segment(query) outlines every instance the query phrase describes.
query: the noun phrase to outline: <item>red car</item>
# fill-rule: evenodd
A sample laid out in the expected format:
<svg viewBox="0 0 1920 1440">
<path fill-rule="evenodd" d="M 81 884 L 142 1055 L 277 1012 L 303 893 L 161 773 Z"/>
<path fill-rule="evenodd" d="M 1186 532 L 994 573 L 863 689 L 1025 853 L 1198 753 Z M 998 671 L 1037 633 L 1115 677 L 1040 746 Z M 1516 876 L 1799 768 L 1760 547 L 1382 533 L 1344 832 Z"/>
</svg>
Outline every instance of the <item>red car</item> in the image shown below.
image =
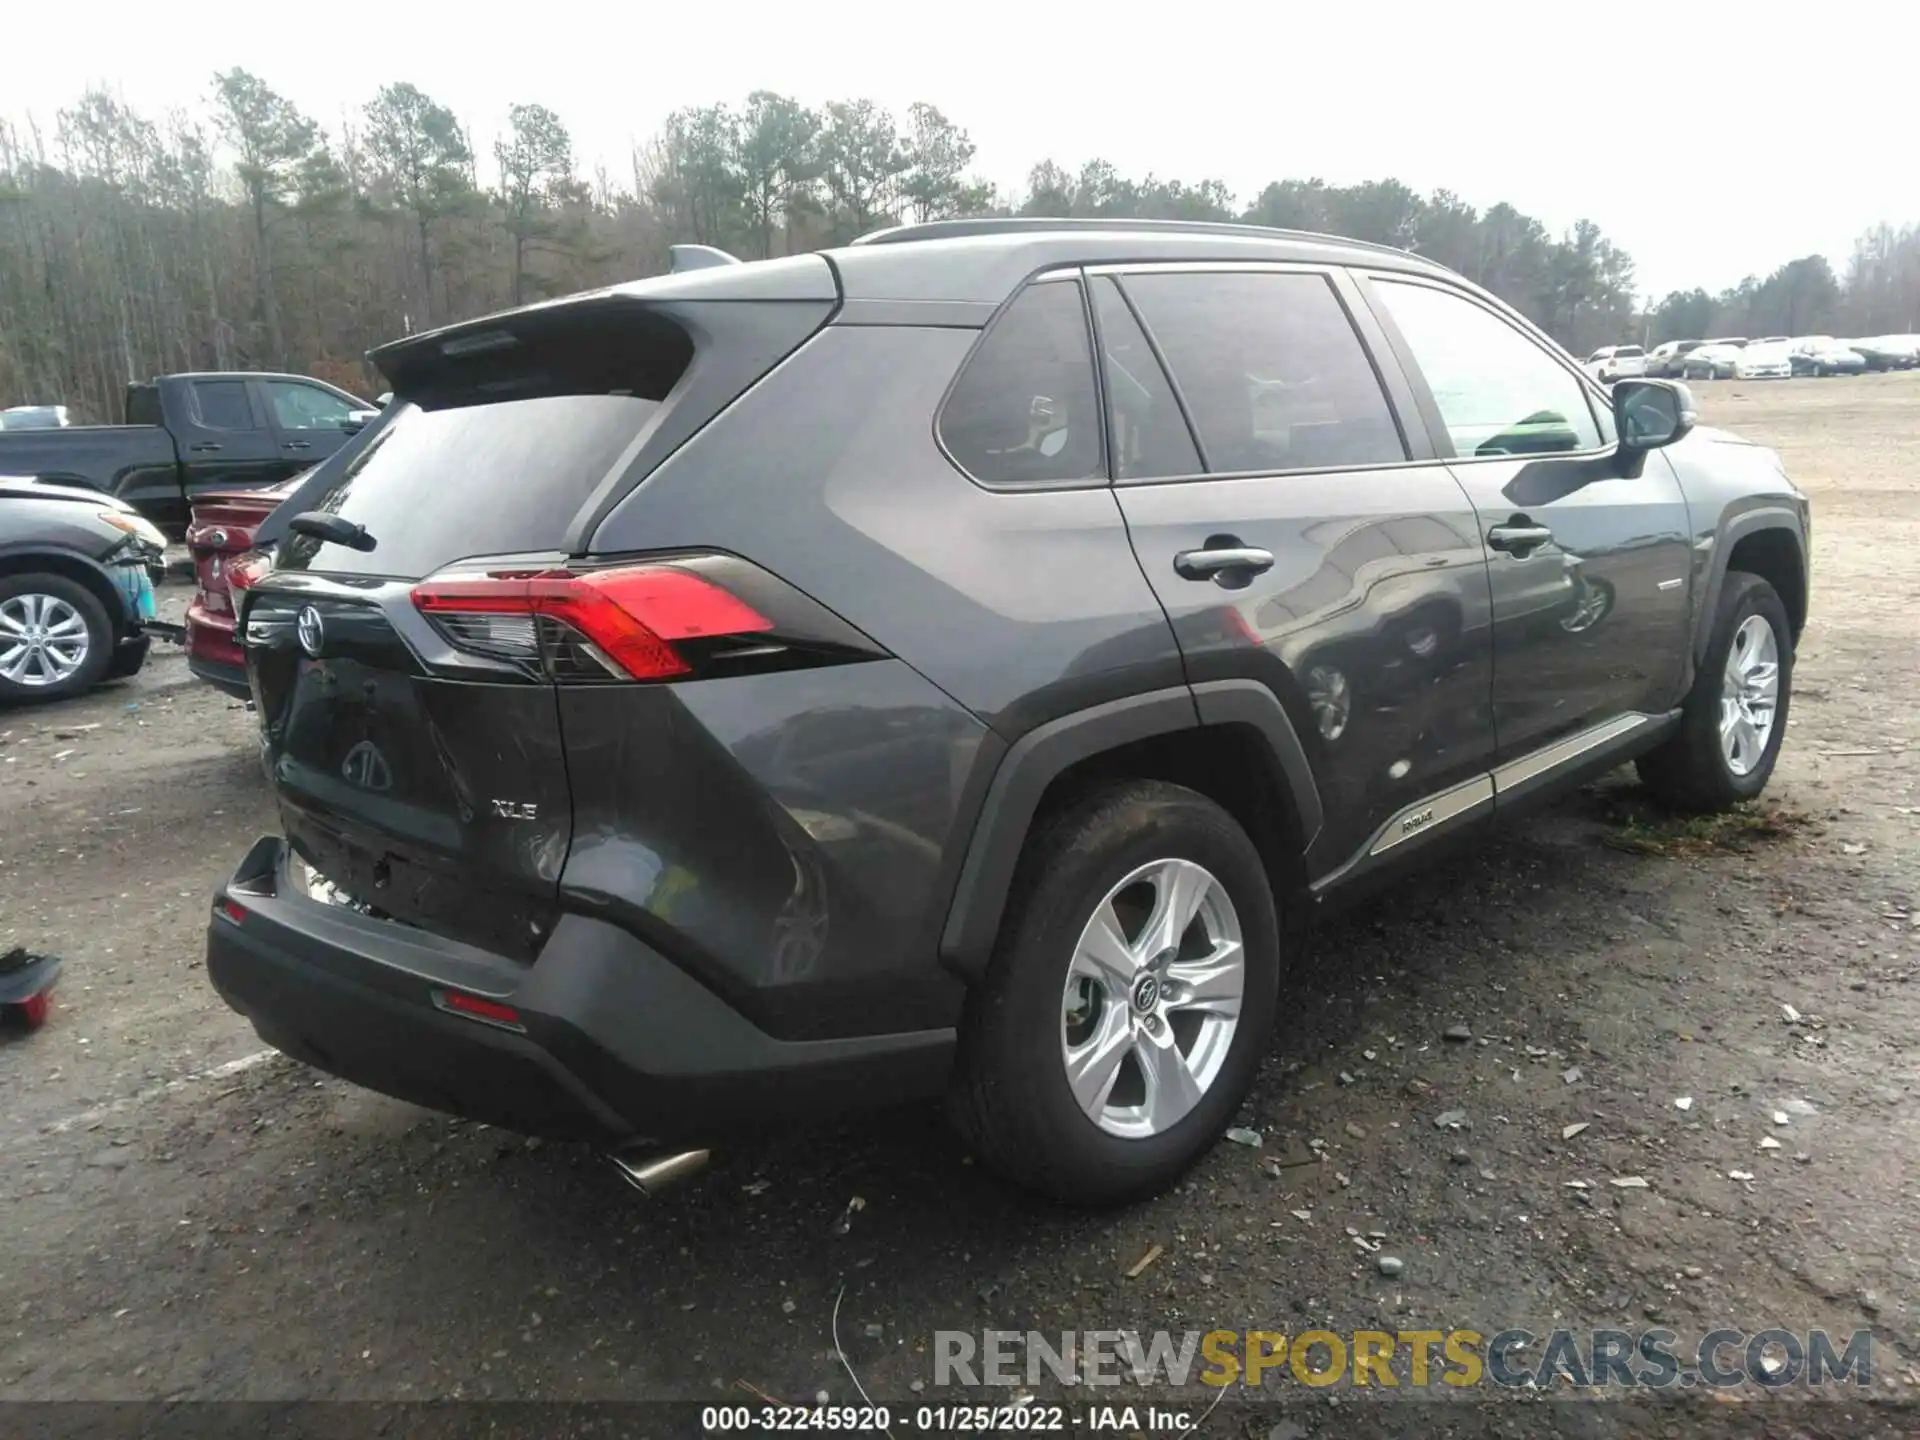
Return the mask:
<svg viewBox="0 0 1920 1440">
<path fill-rule="evenodd" d="M 277 486 L 261 489 L 206 493 L 194 498 L 186 540 L 194 564 L 197 592 L 187 611 L 185 632 L 189 668 L 195 676 L 240 699 L 251 698 L 242 649 L 236 638 L 229 574 L 233 561 L 252 548 L 255 528 L 306 478 L 304 474 Z"/>
</svg>

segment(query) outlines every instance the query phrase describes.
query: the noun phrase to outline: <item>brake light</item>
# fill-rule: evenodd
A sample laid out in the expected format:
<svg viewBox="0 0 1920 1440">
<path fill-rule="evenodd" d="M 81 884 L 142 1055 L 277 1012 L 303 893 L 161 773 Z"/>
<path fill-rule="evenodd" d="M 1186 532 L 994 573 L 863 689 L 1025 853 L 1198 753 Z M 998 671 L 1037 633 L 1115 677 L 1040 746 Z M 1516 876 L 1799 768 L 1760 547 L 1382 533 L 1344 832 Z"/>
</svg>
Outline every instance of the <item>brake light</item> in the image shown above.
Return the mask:
<svg viewBox="0 0 1920 1440">
<path fill-rule="evenodd" d="M 482 654 L 540 664 L 552 678 L 583 678 L 569 651 L 572 642 L 586 642 L 588 655 L 612 677 L 655 681 L 689 674 L 693 668 L 676 643 L 709 641 L 773 631 L 774 623 L 745 601 L 705 577 L 672 565 L 655 564 L 586 571 L 503 572 L 429 580 L 412 588 L 412 602 L 454 646 Z"/>
<path fill-rule="evenodd" d="M 227 565 L 226 573 L 229 588 L 236 591 L 250 590 L 272 569 L 272 558 L 269 552 L 262 550 L 251 550 L 237 557 Z"/>
</svg>

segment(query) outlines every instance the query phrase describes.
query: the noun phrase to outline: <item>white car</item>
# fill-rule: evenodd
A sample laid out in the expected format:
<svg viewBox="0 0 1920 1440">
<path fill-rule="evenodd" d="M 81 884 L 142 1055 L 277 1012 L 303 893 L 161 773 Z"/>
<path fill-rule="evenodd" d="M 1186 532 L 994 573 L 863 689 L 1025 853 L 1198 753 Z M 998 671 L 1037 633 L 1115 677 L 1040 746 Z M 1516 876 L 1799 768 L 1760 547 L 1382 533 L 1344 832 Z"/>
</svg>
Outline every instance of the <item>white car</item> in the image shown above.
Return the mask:
<svg viewBox="0 0 1920 1440">
<path fill-rule="evenodd" d="M 1788 344 L 1782 342 L 1766 343 L 1757 342 L 1742 349 L 1734 365 L 1734 378 L 1744 380 L 1791 378 L 1793 373 L 1791 350 Z"/>
<path fill-rule="evenodd" d="M 0 430 L 16 430 L 58 428 L 65 428 L 71 425 L 68 407 L 64 405 L 23 405 L 0 410 Z"/>
<path fill-rule="evenodd" d="M 1643 347 L 1636 345 L 1601 346 L 1583 363 L 1585 369 L 1603 384 L 1609 384 L 1618 379 L 1643 377 L 1646 373 L 1646 356 Z"/>
</svg>

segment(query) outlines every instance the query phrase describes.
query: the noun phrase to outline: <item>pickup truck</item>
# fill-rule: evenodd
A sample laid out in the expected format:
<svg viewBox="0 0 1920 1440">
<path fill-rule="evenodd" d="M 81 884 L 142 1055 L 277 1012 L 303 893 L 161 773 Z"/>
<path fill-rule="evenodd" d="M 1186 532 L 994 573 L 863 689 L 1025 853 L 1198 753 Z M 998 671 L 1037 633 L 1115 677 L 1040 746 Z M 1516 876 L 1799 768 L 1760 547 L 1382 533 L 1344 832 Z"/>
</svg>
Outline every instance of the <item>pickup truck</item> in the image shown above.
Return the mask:
<svg viewBox="0 0 1920 1440">
<path fill-rule="evenodd" d="M 172 374 L 127 387 L 126 424 L 0 431 L 0 473 L 35 476 L 52 483 L 92 487 L 130 503 L 155 524 L 176 537 L 186 529 L 192 497 L 208 491 L 258 488 L 278 484 L 333 454 L 380 412 L 375 405 L 311 377 L 245 372 Z"/>
</svg>

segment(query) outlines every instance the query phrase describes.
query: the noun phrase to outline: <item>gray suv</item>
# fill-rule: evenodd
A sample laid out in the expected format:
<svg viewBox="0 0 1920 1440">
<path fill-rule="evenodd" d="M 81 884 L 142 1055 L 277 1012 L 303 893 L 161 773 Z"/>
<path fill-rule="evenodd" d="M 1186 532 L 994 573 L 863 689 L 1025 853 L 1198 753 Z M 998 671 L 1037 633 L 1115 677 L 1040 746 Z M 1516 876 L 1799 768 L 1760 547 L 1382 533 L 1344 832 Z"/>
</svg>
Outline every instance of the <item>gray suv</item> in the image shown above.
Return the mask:
<svg viewBox="0 0 1920 1440">
<path fill-rule="evenodd" d="M 1310 916 L 1492 821 L 1631 760 L 1655 795 L 1690 810 L 1730 807 L 1765 786 L 1786 730 L 1792 660 L 1807 608 L 1808 507 L 1772 452 L 1698 426 L 1684 386 L 1629 378 L 1607 391 L 1506 305 L 1420 257 L 1321 236 L 1220 225 L 1007 220 L 904 226 L 824 254 L 691 269 L 408 337 L 374 352 L 397 397 L 372 440 L 327 468 L 271 554 L 238 567 L 241 635 L 284 833 L 259 839 L 214 901 L 207 970 L 222 995 L 280 1050 L 373 1089 L 524 1132 L 589 1141 L 637 1166 L 728 1134 L 942 1095 L 971 1145 L 1006 1176 L 1070 1201 L 1111 1202 L 1163 1188 L 1219 1138 L 1252 1083 Z"/>
</svg>

